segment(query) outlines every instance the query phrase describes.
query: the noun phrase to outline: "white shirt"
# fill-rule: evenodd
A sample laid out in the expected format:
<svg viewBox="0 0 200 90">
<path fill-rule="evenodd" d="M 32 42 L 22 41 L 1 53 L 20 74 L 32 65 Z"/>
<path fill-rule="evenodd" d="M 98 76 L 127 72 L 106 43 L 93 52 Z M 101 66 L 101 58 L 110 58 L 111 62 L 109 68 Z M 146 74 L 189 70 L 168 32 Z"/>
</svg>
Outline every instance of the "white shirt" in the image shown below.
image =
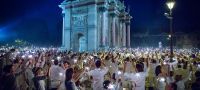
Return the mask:
<svg viewBox="0 0 200 90">
<path fill-rule="evenodd" d="M 127 79 L 131 79 L 132 83 L 135 88 L 135 90 L 145 90 L 145 81 L 147 74 L 147 72 L 141 72 L 137 73 L 125 73 L 124 75 Z"/>
<path fill-rule="evenodd" d="M 118 70 L 118 66 L 117 62 L 113 62 L 115 63 L 111 62 L 110 65 L 111 72 L 112 74 L 117 72 Z"/>
<path fill-rule="evenodd" d="M 150 65 L 152 72 L 152 73 L 155 77 L 155 70 L 158 65 L 158 63 L 154 63 L 150 64 Z"/>
<path fill-rule="evenodd" d="M 52 88 L 56 88 L 60 83 L 61 79 L 62 81 L 62 75 L 61 77 L 60 73 L 63 73 L 63 69 L 57 65 L 52 65 L 50 68 L 50 74 L 51 86 Z"/>
<path fill-rule="evenodd" d="M 170 84 L 175 82 L 174 77 L 167 77 L 167 83 Z"/>
<path fill-rule="evenodd" d="M 44 80 L 41 80 L 39 81 L 40 87 L 39 86 L 40 90 L 45 90 L 45 81 Z"/>
<path fill-rule="evenodd" d="M 63 82 L 58 89 L 59 90 L 67 90 L 65 84 L 65 82 Z M 74 82 L 72 81 L 74 88 L 74 90 L 79 90 L 76 86 Z"/>
<path fill-rule="evenodd" d="M 185 90 L 185 86 L 184 83 L 186 83 L 182 81 L 178 81 L 177 83 L 176 81 L 177 89 L 178 90 Z"/>
<path fill-rule="evenodd" d="M 65 76 L 66 70 L 64 68 L 60 74 L 59 74 L 61 77 L 61 85 L 60 85 L 58 90 L 66 90 L 65 87 Z"/>
<path fill-rule="evenodd" d="M 158 90 L 165 90 L 166 86 L 166 81 L 165 77 L 161 76 L 158 76 L 157 79 L 157 87 L 156 85 L 157 89 Z"/>
<path fill-rule="evenodd" d="M 127 62 L 126 65 L 125 72 L 130 73 L 131 73 L 132 67 L 133 67 L 131 62 Z"/>
<path fill-rule="evenodd" d="M 88 74 L 89 75 L 93 77 L 93 85 L 92 83 L 93 90 L 102 90 L 103 89 L 104 75 L 108 72 L 108 68 L 100 69 L 101 68 L 96 68 L 96 69 L 89 71 Z"/>
<path fill-rule="evenodd" d="M 178 62 L 177 59 L 172 59 L 176 61 L 172 62 L 169 63 L 170 67 L 170 71 L 173 71 L 172 65 L 174 68 L 176 67 Z"/>
<path fill-rule="evenodd" d="M 185 82 L 188 81 L 189 77 L 190 79 L 191 73 L 191 71 L 188 76 L 184 79 L 177 82 L 176 81 L 177 89 L 178 90 L 185 90 Z"/>
</svg>

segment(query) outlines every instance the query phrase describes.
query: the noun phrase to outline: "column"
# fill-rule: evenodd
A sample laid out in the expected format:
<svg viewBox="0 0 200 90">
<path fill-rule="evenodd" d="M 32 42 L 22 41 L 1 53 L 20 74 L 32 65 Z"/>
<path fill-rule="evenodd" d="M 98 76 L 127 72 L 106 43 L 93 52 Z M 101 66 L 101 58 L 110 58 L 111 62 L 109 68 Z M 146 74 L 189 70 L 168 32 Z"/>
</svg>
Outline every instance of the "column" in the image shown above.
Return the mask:
<svg viewBox="0 0 200 90">
<path fill-rule="evenodd" d="M 108 46 L 108 29 L 109 31 L 108 26 L 108 11 L 105 11 L 103 14 L 103 18 L 104 16 L 103 21 L 103 42 L 102 42 L 104 47 Z"/>
<path fill-rule="evenodd" d="M 112 48 L 116 46 L 116 42 L 115 33 L 116 26 L 115 25 L 116 18 L 115 17 L 116 15 L 113 10 L 111 13 L 110 11 L 109 18 L 109 23 L 110 37 L 110 47 Z"/>
<path fill-rule="evenodd" d="M 112 30 L 111 28 L 112 32 L 112 47 L 115 47 L 116 46 L 116 42 L 115 44 L 116 41 L 115 35 L 116 33 L 114 32 L 116 32 L 115 28 L 116 30 L 115 26 L 116 28 L 115 23 L 115 14 L 113 13 L 112 17 L 111 15 L 112 21 Z"/>
<path fill-rule="evenodd" d="M 120 45 L 120 26 L 119 17 L 117 21 L 117 27 L 116 25 L 117 29 L 117 46 L 119 49 Z"/>
<path fill-rule="evenodd" d="M 108 31 L 107 24 L 108 26 L 108 21 L 106 15 L 107 17 L 107 11 L 103 13 L 103 18 L 104 16 L 103 21 L 103 42 L 102 43 L 104 48 L 106 46 L 106 42 L 107 34 L 106 36 L 107 32 L 105 31 Z"/>
<path fill-rule="evenodd" d="M 123 34 L 123 47 L 126 47 L 126 24 L 123 20 L 123 25 L 122 23 L 123 27 L 122 25 L 123 29 L 122 28 L 123 32 L 122 30 Z"/>
<path fill-rule="evenodd" d="M 106 44 L 105 43 L 104 35 L 105 37 L 104 32 L 104 17 L 105 7 L 104 6 L 100 6 L 98 9 L 99 16 L 98 21 L 99 26 L 98 24 L 99 27 L 98 30 L 99 28 L 99 34 L 98 32 L 99 38 L 99 47 L 103 48 L 102 47 Z"/>
<path fill-rule="evenodd" d="M 108 27 L 107 34 L 107 45 L 110 49 L 112 40 L 111 34 L 112 30 L 111 29 L 111 18 L 109 14 L 109 11 L 108 13 L 108 17 L 107 18 L 108 22 L 107 29 Z"/>
<path fill-rule="evenodd" d="M 112 40 L 113 37 L 112 34 L 113 36 L 112 31 L 112 25 L 113 17 L 112 19 L 111 15 L 109 15 L 109 25 L 108 23 L 109 27 L 108 25 L 109 31 L 108 35 L 109 34 L 108 36 L 110 37 L 108 37 L 109 41 L 109 46 L 111 49 L 112 45 L 113 41 L 112 42 L 113 38 Z"/>
<path fill-rule="evenodd" d="M 117 16 L 115 18 L 115 24 L 116 22 L 115 27 L 116 27 L 115 30 L 115 47 L 119 47 L 119 35 L 120 37 L 119 32 L 119 28 L 120 24 L 119 26 L 119 20 Z"/>
<path fill-rule="evenodd" d="M 65 47 L 65 15 L 66 14 L 62 13 L 63 21 L 62 34 L 62 47 Z"/>
<path fill-rule="evenodd" d="M 109 14 L 109 27 L 108 25 L 109 29 L 109 36 L 110 34 L 109 39 L 110 39 L 109 42 L 110 40 L 109 45 L 110 49 L 111 48 L 115 47 L 115 13 L 116 7 L 115 3 L 111 3 L 109 6 L 109 10 L 108 8 Z"/>
<path fill-rule="evenodd" d="M 73 50 L 74 49 L 73 45 L 74 47 L 74 42 L 72 38 L 72 25 L 73 27 L 72 18 L 73 18 L 72 13 L 73 9 L 72 11 L 73 7 L 72 3 L 71 1 L 70 12 L 70 16 L 69 14 L 70 18 L 70 23 L 69 21 L 70 25 L 70 32 L 69 30 L 70 36 L 69 35 L 70 39 L 69 44 L 70 42 L 69 46 L 69 50 Z"/>
<path fill-rule="evenodd" d="M 100 29 L 100 47 L 103 47 L 103 26 L 104 28 L 103 24 L 103 20 L 104 16 L 103 18 L 103 12 L 101 12 L 100 15 L 100 26 L 101 24 Z"/>
<path fill-rule="evenodd" d="M 97 14 L 97 26 L 96 24 L 97 28 L 97 35 L 96 33 L 97 37 L 97 42 L 96 40 L 97 44 L 97 48 L 99 49 L 100 48 L 101 38 L 101 33 L 100 35 L 101 29 L 101 22 L 100 18 L 101 20 L 101 15 L 98 7 L 97 11 L 98 9 Z"/>
<path fill-rule="evenodd" d="M 123 45 L 123 24 L 121 18 L 119 24 L 120 25 L 119 30 L 119 47 L 122 47 Z"/>
<path fill-rule="evenodd" d="M 127 31 L 127 40 L 126 38 L 127 42 L 127 48 L 128 48 L 132 47 L 130 45 L 130 21 L 128 21 L 127 26 L 126 30 L 127 29 L 126 33 Z"/>
</svg>

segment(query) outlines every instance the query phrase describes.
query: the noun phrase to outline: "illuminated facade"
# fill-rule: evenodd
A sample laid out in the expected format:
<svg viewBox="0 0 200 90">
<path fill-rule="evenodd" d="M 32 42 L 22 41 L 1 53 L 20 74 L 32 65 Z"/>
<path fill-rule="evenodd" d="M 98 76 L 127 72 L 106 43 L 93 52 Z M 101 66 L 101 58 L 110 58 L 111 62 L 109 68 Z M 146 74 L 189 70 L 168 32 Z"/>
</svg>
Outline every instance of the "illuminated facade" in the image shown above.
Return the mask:
<svg viewBox="0 0 200 90">
<path fill-rule="evenodd" d="M 128 12 L 125 11 L 125 7 L 124 3 L 120 2 L 120 0 L 65 0 L 58 6 L 62 9 L 63 21 L 63 27 L 62 44 L 62 48 L 69 50 L 78 51 L 95 51 L 101 49 L 125 47 L 130 47 L 130 21 L 132 17 L 130 16 Z"/>
</svg>

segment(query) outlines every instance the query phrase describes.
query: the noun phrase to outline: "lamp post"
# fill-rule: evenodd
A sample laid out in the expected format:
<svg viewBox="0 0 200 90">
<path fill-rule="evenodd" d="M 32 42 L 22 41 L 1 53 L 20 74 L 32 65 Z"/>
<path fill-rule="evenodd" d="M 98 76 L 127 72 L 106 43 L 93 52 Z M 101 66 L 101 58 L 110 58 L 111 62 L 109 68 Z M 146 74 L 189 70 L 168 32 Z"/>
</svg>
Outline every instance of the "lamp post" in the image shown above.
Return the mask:
<svg viewBox="0 0 200 90">
<path fill-rule="evenodd" d="M 173 27 L 172 26 L 173 22 L 172 9 L 174 8 L 175 2 L 174 0 L 168 0 L 166 3 L 167 6 L 169 10 L 169 13 L 165 13 L 165 15 L 170 21 L 170 36 L 169 34 L 170 42 L 170 62 L 173 62 Z"/>
</svg>

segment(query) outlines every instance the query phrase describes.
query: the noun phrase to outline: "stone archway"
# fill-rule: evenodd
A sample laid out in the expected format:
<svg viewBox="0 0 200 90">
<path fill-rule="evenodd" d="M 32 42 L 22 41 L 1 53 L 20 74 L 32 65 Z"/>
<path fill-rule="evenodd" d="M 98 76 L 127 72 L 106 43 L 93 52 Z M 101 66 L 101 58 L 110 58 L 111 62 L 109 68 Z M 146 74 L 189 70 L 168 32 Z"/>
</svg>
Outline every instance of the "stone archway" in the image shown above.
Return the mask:
<svg viewBox="0 0 200 90">
<path fill-rule="evenodd" d="M 87 49 L 86 46 L 87 48 L 86 40 L 85 36 L 81 33 L 78 33 L 78 40 L 79 52 L 82 52 L 87 50 Z"/>
</svg>

